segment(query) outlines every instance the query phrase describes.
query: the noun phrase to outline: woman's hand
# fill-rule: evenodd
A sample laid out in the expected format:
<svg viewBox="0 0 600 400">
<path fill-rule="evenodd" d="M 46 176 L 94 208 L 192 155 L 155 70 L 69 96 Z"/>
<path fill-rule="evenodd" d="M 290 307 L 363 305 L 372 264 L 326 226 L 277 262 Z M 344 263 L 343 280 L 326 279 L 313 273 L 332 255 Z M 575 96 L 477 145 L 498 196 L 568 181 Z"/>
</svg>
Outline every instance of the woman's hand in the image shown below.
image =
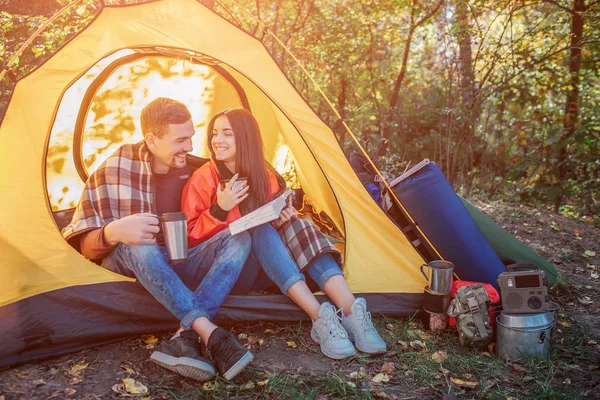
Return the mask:
<svg viewBox="0 0 600 400">
<path fill-rule="evenodd" d="M 238 174 L 235 174 L 227 184 L 226 184 L 224 189 L 221 189 L 220 183 L 217 188 L 217 203 L 221 209 L 225 211 L 229 211 L 249 196 L 249 187 L 246 182 L 247 181 L 242 181 L 235 185 L 236 179 L 238 178 Z"/>
<path fill-rule="evenodd" d="M 285 222 L 298 218 L 298 213 L 296 209 L 292 206 L 292 201 L 291 197 L 292 196 L 288 197 L 288 206 L 284 209 L 282 211 L 278 220 L 273 221 L 272 225 L 277 229 L 279 229 Z"/>
</svg>

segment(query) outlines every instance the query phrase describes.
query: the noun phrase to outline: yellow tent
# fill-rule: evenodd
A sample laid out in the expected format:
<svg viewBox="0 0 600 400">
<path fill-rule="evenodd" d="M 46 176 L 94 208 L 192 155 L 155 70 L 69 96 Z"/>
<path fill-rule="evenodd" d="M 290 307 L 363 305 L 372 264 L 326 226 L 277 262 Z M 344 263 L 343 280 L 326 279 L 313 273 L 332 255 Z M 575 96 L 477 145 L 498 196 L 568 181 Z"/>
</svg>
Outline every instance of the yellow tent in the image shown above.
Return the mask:
<svg viewBox="0 0 600 400">
<path fill-rule="evenodd" d="M 198 129 L 197 149 L 203 147 L 202 133 L 208 114 L 228 107 L 245 107 L 251 110 L 261 124 L 267 153 L 283 170 L 293 165 L 297 181 L 316 210 L 326 214 L 344 238 L 344 271 L 351 290 L 366 295 L 372 311 L 404 316 L 418 309 L 425 283 L 417 267 L 424 262 L 399 228 L 382 212 L 356 177 L 330 128 L 306 104 L 259 40 L 228 22 L 201 3 L 193 0 L 165 0 L 126 6 L 104 6 L 95 19 L 45 63 L 17 82 L 0 130 L 0 266 L 0 337 L 0 366 L 79 349 L 130 334 L 175 327 L 175 321 L 140 286 L 85 259 L 61 237 L 59 229 L 74 203 L 59 196 L 76 198 L 85 178 L 120 142 L 133 140 L 139 135 L 137 114 L 146 100 L 155 95 L 186 96 L 193 86 L 199 93 L 191 106 Z M 286 297 L 266 296 L 229 297 L 218 317 L 232 320 L 257 319 L 296 319 L 301 316 Z M 114 126 L 109 107 L 119 108 L 129 104 L 129 115 Z M 169 92 L 169 82 L 184 82 L 175 92 Z M 138 81 L 127 81 L 128 73 L 137 74 Z M 119 129 L 130 134 L 114 139 Z"/>
</svg>

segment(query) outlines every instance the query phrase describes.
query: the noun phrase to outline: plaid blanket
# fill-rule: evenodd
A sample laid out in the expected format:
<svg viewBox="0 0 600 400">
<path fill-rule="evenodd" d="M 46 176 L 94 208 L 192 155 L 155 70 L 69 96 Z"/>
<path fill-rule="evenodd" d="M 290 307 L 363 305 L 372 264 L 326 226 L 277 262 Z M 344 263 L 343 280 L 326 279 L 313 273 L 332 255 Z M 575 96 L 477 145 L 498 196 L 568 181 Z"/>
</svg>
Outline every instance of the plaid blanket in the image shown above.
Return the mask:
<svg viewBox="0 0 600 400">
<path fill-rule="evenodd" d="M 91 174 L 86 183 L 82 195 L 74 213 L 71 223 L 62 230 L 63 237 L 68 240 L 79 234 L 89 230 L 99 228 L 113 221 L 136 213 L 153 212 L 152 204 L 153 198 L 152 175 L 150 163 L 150 153 L 147 149 L 145 143 L 142 141 L 135 144 L 127 144 L 122 146 L 114 153 L 105 160 L 95 172 Z"/>
<path fill-rule="evenodd" d="M 339 264 L 342 265 L 342 254 L 326 237 L 323 233 L 322 233 L 309 221 L 298 218 L 285 223 L 278 231 L 281 238 L 295 262 L 301 273 L 306 268 L 313 259 L 322 254 L 327 253 L 331 253 Z"/>
</svg>

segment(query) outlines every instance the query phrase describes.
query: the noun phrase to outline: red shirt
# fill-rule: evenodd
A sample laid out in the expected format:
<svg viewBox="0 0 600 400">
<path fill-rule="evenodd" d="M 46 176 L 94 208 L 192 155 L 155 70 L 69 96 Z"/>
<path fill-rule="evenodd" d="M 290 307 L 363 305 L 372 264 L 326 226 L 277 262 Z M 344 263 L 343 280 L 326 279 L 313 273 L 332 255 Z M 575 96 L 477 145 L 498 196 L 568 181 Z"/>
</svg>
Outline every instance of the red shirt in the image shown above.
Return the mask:
<svg viewBox="0 0 600 400">
<path fill-rule="evenodd" d="M 217 202 L 217 188 L 220 183 L 220 177 L 216 166 L 212 160 L 193 173 L 183 190 L 181 210 L 186 213 L 188 221 L 188 236 L 189 246 L 193 247 L 210 238 L 219 232 L 227 228 L 230 223 L 240 218 L 241 214 L 238 206 L 236 206 L 228 212 L 226 221 L 222 221 L 214 217 L 210 212 L 210 207 Z M 279 185 L 276 176 L 269 172 L 269 200 L 279 191 Z"/>
</svg>

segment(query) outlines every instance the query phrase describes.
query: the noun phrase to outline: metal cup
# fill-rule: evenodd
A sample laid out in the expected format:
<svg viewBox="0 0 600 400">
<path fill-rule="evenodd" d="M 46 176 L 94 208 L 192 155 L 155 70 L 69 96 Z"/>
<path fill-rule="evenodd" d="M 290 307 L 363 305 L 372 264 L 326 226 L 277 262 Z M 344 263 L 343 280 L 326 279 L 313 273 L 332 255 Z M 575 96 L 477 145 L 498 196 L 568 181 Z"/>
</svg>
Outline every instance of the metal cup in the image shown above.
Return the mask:
<svg viewBox="0 0 600 400">
<path fill-rule="evenodd" d="M 453 277 L 454 264 L 448 261 L 440 260 L 435 260 L 425 264 L 421 265 L 420 270 L 429 283 L 429 287 L 430 291 L 440 294 L 447 294 L 451 293 Z M 423 269 L 424 267 L 428 268 L 428 273 L 426 274 Z"/>
<path fill-rule="evenodd" d="M 162 230 L 169 259 L 169 263 L 179 263 L 187 260 L 188 256 L 187 218 L 185 213 L 181 212 L 164 213 L 160 218 L 162 225 Z"/>
</svg>

